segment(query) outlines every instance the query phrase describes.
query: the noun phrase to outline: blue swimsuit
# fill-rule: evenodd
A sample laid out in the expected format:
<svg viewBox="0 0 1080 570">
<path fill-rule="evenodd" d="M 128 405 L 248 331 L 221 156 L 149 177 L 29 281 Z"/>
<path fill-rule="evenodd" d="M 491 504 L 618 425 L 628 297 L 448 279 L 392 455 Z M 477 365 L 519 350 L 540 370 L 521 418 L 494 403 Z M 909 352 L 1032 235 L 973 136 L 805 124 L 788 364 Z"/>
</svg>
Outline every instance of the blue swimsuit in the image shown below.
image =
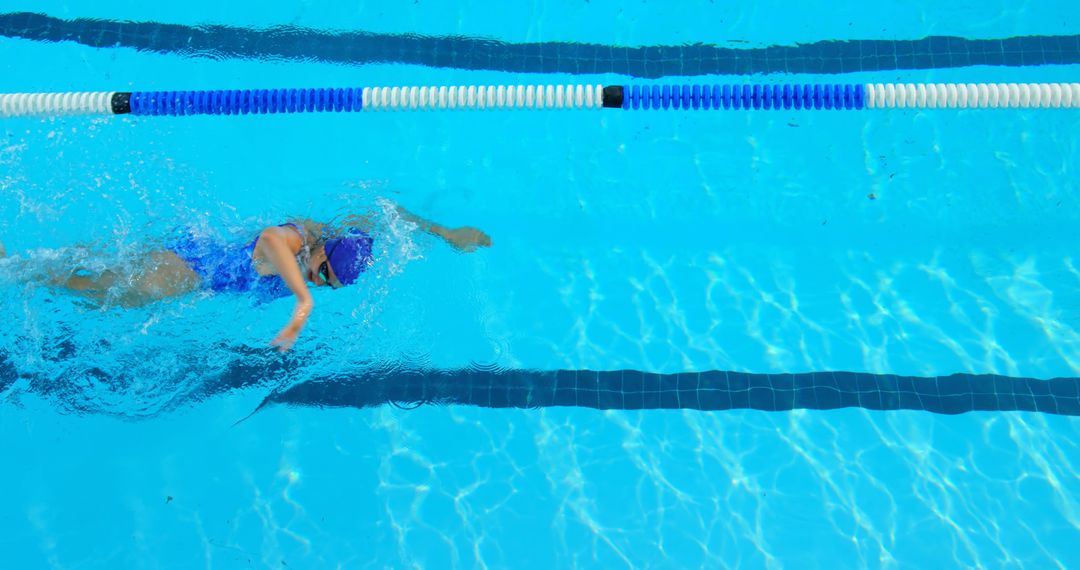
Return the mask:
<svg viewBox="0 0 1080 570">
<path fill-rule="evenodd" d="M 291 292 L 279 275 L 262 276 L 257 273 L 252 255 L 258 239 L 246 244 L 227 244 L 212 238 L 200 237 L 188 231 L 184 236 L 166 245 L 165 249 L 174 253 L 189 265 L 201 279 L 203 288 L 219 293 L 253 293 L 259 302 L 267 302 L 290 295 Z M 296 224 L 288 223 L 278 227 L 291 226 L 299 233 L 303 240 L 304 234 L 303 229 Z"/>
</svg>

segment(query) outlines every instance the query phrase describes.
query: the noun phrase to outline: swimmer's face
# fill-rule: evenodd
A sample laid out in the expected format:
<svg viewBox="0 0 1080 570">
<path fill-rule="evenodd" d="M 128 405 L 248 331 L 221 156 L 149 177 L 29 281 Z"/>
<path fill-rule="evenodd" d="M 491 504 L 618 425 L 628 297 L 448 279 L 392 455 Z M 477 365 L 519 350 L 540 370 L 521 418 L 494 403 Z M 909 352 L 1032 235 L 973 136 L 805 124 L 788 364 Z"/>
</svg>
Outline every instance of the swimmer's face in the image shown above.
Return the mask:
<svg viewBox="0 0 1080 570">
<path fill-rule="evenodd" d="M 343 286 L 337 278 L 327 259 L 325 252 L 322 247 L 317 247 L 310 257 L 306 269 L 306 279 L 316 286 L 329 286 L 336 289 Z"/>
</svg>

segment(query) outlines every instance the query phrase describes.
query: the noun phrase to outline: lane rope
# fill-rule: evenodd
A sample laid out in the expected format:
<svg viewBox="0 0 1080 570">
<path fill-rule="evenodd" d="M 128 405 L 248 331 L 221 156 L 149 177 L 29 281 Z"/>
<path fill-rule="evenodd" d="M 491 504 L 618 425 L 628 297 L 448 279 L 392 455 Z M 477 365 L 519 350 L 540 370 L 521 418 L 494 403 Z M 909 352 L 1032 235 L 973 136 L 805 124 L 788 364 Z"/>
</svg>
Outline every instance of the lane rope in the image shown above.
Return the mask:
<svg viewBox="0 0 1080 570">
<path fill-rule="evenodd" d="M 130 114 L 156 116 L 229 115 L 328 112 L 454 110 L 584 110 L 610 108 L 629 110 L 795 110 L 1080 108 L 1080 83 L 874 83 L 870 84 L 686 84 L 604 86 L 579 84 L 429 86 L 384 86 L 353 88 L 271 89 L 171 91 L 23 93 L 0 94 L 0 117 Z"/>
</svg>

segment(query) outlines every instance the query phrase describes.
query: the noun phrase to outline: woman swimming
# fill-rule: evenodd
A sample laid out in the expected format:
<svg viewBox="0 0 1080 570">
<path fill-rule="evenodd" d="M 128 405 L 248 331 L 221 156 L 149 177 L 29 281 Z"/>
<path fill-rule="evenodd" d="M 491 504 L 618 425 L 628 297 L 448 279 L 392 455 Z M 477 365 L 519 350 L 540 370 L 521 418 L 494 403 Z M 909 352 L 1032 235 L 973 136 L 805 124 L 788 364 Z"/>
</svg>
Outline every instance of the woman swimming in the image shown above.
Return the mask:
<svg viewBox="0 0 1080 570">
<path fill-rule="evenodd" d="M 244 243 L 227 243 L 188 232 L 149 251 L 129 267 L 92 271 L 79 267 L 50 271 L 43 281 L 50 286 L 73 292 L 97 302 L 114 301 L 124 307 L 139 306 L 201 290 L 214 292 L 253 294 L 261 303 L 292 294 L 297 298 L 291 318 L 272 341 L 283 352 L 293 345 L 311 314 L 314 302 L 305 281 L 319 287 L 328 286 L 335 289 L 352 284 L 371 264 L 373 239 L 369 233 L 370 223 L 366 218 L 351 216 L 346 220 L 344 232 L 331 233 L 329 225 L 306 220 L 298 220 L 263 229 L 255 239 Z M 492 245 L 491 238 L 481 231 L 471 227 L 449 228 L 426 220 L 398 207 L 398 214 L 424 231 L 440 237 L 458 250 L 467 252 Z M 0 259 L 6 255 L 0 242 Z"/>
</svg>

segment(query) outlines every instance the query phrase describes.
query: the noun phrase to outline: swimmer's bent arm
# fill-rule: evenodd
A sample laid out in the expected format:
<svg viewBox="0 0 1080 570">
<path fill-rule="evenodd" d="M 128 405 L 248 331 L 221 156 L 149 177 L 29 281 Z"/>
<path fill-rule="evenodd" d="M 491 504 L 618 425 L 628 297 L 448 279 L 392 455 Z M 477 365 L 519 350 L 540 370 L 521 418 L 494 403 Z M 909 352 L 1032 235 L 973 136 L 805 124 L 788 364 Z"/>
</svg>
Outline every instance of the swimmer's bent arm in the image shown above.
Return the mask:
<svg viewBox="0 0 1080 570">
<path fill-rule="evenodd" d="M 296 340 L 310 315 L 313 308 L 313 301 L 295 257 L 303 246 L 300 236 L 296 232 L 283 227 L 271 227 L 264 229 L 261 233 L 253 253 L 257 271 L 262 275 L 275 274 L 279 275 L 297 299 L 296 305 L 289 323 L 275 337 L 273 344 L 283 351 L 288 350 Z"/>
</svg>

